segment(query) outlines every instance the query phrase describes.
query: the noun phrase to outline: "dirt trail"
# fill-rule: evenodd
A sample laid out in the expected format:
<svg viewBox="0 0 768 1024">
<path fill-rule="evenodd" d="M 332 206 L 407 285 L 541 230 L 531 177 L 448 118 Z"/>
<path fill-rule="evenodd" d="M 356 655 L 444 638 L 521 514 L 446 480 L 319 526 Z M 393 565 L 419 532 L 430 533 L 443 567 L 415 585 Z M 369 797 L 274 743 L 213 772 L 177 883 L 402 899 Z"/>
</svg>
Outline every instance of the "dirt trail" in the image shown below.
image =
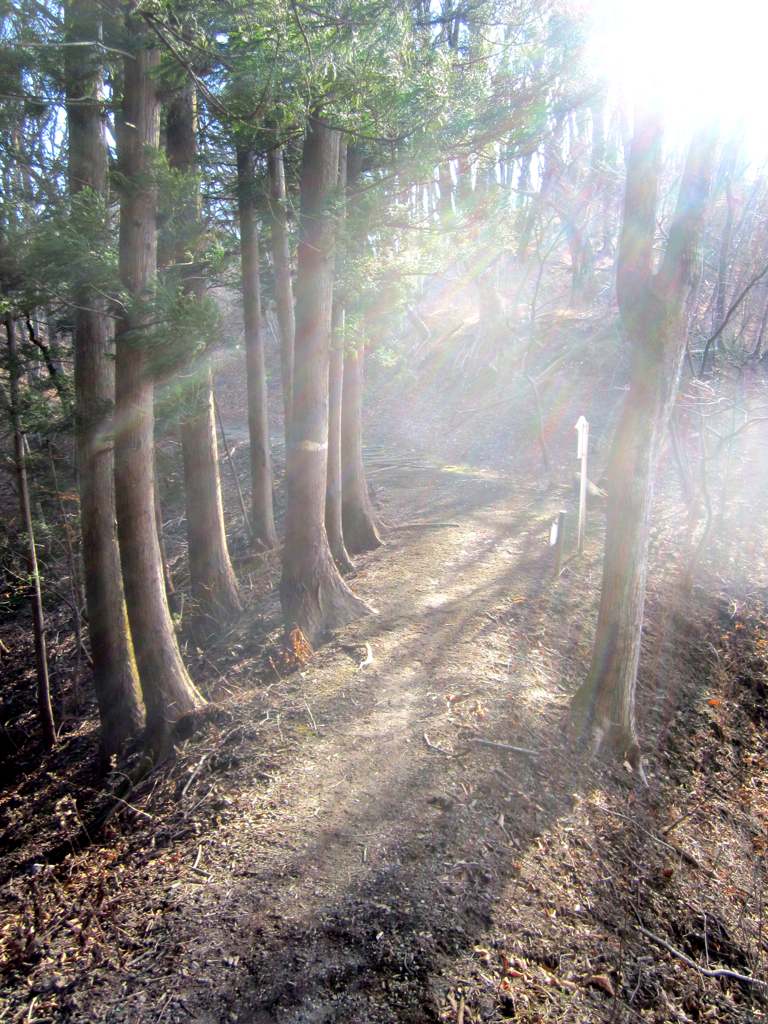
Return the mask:
<svg viewBox="0 0 768 1024">
<path fill-rule="evenodd" d="M 485 753 L 459 737 L 486 734 L 493 724 L 503 725 L 503 741 L 516 740 L 508 711 L 522 723 L 528 701 L 538 712 L 562 703 L 562 692 L 534 694 L 522 674 L 494 616 L 512 614 L 550 585 L 541 494 L 516 492 L 511 478 L 466 468 L 398 470 L 386 474 L 387 489 L 402 520 L 453 522 L 456 526 L 393 530 L 386 546 L 362 560 L 354 587 L 380 614 L 354 624 L 299 672 L 255 696 L 257 733 L 233 779 L 225 776 L 224 821 L 198 843 L 148 856 L 138 886 L 152 893 L 162 882 L 166 894 L 157 911 L 170 935 L 154 950 L 150 977 L 129 971 L 124 998 L 104 1014 L 104 1020 L 153 1020 L 166 994 L 169 969 L 176 980 L 166 1019 L 270 1021 L 430 1020 L 443 998 L 436 972 L 489 926 L 521 841 L 503 822 L 510 784 L 493 773 L 501 765 L 521 790 L 536 788 L 530 758 Z M 514 656 L 542 661 L 541 634 Z M 538 741 L 520 725 L 517 738 L 528 747 Z M 367 641 L 373 650 L 373 664 L 359 669 Z M 186 801 L 206 789 L 205 771 Z"/>
<path fill-rule="evenodd" d="M 326 655 L 321 668 L 309 663 L 300 675 L 270 689 L 275 701 L 291 697 L 306 710 L 295 755 L 265 792 L 260 786 L 253 798 L 270 812 L 239 817 L 235 838 L 220 834 L 204 852 L 204 865 L 214 867 L 215 881 L 205 888 L 203 913 L 215 911 L 223 897 L 253 936 L 253 976 L 234 1011 L 252 1020 L 254 999 L 267 1019 L 314 1021 L 355 1019 L 362 999 L 372 1020 L 378 1015 L 371 957 L 382 962 L 382 979 L 391 977 L 393 959 L 408 980 L 426 951 L 434 958 L 435 931 L 452 947 L 462 933 L 456 893 L 448 897 L 435 882 L 455 864 L 475 860 L 483 835 L 509 846 L 500 826 L 477 810 L 457 782 L 453 761 L 426 746 L 425 732 L 435 744 L 462 723 L 449 696 L 483 711 L 484 677 L 508 678 L 508 655 L 487 641 L 488 611 L 500 600 L 507 607 L 515 560 L 523 552 L 543 562 L 543 531 L 532 529 L 531 514 L 510 512 L 510 482 L 492 474 L 429 473 L 409 511 L 412 520 L 453 520 L 460 526 L 394 531 L 387 546 L 367 559 L 356 581 L 356 591 L 379 608 L 379 616 L 352 625 L 343 636 L 345 644 L 370 642 L 374 662 L 363 670 L 357 667 L 366 653 Z M 412 992 L 410 1014 L 418 1018 L 426 1009 L 420 985 Z M 489 891 L 479 916 L 487 918 L 493 897 Z M 238 853 L 227 871 L 228 848 L 234 841 Z M 199 940 L 208 949 L 212 937 L 208 928 Z M 381 1019 L 391 1019 L 391 1008 L 380 1007 Z M 409 485 L 418 472 L 401 474 Z M 445 812 L 455 806 L 460 822 Z M 216 1012 L 202 1019 L 219 1020 Z"/>
</svg>

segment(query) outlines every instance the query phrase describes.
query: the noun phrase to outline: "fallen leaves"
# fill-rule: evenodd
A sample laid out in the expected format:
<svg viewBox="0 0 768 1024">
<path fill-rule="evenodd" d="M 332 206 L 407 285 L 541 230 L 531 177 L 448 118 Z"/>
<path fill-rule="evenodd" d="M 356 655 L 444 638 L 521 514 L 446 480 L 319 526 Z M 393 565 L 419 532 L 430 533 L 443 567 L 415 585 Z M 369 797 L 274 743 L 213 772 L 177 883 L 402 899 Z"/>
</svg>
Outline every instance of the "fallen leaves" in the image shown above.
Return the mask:
<svg viewBox="0 0 768 1024">
<path fill-rule="evenodd" d="M 609 977 L 604 974 L 590 976 L 585 983 L 587 987 L 591 987 L 598 988 L 611 998 L 615 997 L 615 992 Z"/>
</svg>

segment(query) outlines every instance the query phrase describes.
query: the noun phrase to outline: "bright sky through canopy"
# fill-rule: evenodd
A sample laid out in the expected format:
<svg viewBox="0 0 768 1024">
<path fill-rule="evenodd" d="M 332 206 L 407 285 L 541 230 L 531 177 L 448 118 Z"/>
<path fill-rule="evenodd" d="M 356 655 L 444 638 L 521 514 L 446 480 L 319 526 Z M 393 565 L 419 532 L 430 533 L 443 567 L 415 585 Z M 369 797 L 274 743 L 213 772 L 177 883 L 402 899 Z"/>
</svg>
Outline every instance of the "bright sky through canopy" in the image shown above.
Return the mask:
<svg viewBox="0 0 768 1024">
<path fill-rule="evenodd" d="M 599 57 L 612 83 L 622 91 L 629 103 L 661 99 L 668 114 L 669 127 L 688 132 L 706 116 L 719 119 L 726 134 L 743 126 L 751 159 L 760 162 L 768 156 L 768 105 L 766 101 L 766 47 L 768 43 L 768 2 L 760 0 L 596 0 L 595 9 L 597 16 Z"/>
</svg>

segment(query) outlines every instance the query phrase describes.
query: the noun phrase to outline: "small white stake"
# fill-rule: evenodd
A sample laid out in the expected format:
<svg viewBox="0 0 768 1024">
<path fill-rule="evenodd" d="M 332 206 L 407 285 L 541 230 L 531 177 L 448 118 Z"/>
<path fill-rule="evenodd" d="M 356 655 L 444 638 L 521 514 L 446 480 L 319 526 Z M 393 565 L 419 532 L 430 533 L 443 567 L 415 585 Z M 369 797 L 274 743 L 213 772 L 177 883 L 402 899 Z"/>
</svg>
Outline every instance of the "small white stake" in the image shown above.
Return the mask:
<svg viewBox="0 0 768 1024">
<path fill-rule="evenodd" d="M 583 553 L 584 543 L 586 504 L 587 484 L 587 469 L 589 425 L 585 417 L 581 414 L 575 426 L 578 433 L 577 450 L 577 458 L 581 458 L 580 495 L 578 530 L 578 547 L 579 553 Z"/>
<path fill-rule="evenodd" d="M 565 531 L 564 527 L 565 523 L 566 511 L 560 511 L 557 520 L 552 524 L 550 534 L 550 545 L 555 547 L 554 572 L 555 578 L 559 577 L 562 567 L 562 559 Z"/>
</svg>

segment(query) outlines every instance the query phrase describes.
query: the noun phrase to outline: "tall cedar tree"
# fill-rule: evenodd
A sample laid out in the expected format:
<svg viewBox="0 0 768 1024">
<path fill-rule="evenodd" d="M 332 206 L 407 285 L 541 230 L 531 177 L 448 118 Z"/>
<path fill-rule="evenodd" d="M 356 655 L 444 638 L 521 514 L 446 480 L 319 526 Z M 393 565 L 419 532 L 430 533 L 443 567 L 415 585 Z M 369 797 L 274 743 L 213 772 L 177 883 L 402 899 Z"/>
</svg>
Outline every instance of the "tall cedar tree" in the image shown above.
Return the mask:
<svg viewBox="0 0 768 1024">
<path fill-rule="evenodd" d="M 101 723 L 101 758 L 105 765 L 127 740 L 141 732 L 144 717 L 128 624 L 117 540 L 114 488 L 114 459 L 111 434 L 114 399 L 114 364 L 108 352 L 110 333 L 103 297 L 85 281 L 74 287 L 74 332 L 75 422 L 85 591 L 94 683 Z M 104 107 L 101 92 L 103 69 L 98 48 L 88 51 L 80 47 L 67 50 L 68 177 L 70 198 L 100 203 L 106 197 L 108 157 L 104 131 Z M 99 14 L 93 0 L 71 0 L 67 10 L 67 41 L 93 40 Z"/>
<path fill-rule="evenodd" d="M 157 752 L 175 720 L 205 703 L 187 674 L 179 652 L 167 603 L 154 513 L 153 380 L 148 342 L 151 293 L 156 274 L 157 250 L 156 196 L 152 178 L 151 156 L 159 144 L 159 104 L 154 77 L 159 64 L 159 51 L 149 46 L 144 22 L 128 16 L 126 20 L 127 37 L 134 56 L 126 59 L 122 118 L 118 133 L 118 162 L 121 178 L 119 253 L 120 274 L 129 297 L 116 331 L 116 402 L 115 481 L 118 533 L 128 614 L 147 716 L 147 749 Z"/>
<path fill-rule="evenodd" d="M 274 523 L 272 477 L 264 348 L 261 326 L 261 313 L 258 229 L 255 190 L 255 156 L 252 148 L 237 148 L 238 200 L 240 227 L 244 325 L 251 477 L 251 527 L 254 542 L 267 550 L 276 547 L 278 543 Z"/>
<path fill-rule="evenodd" d="M 273 262 L 276 312 L 280 334 L 281 370 L 285 424 L 286 451 L 291 437 L 291 413 L 293 389 L 293 371 L 295 332 L 295 313 L 290 258 L 290 244 L 287 218 L 285 173 L 283 147 L 278 147 L 267 152 L 267 160 L 269 187 L 269 217 L 271 250 Z"/>
<path fill-rule="evenodd" d="M 341 407 L 341 449 L 342 517 L 343 534 L 346 550 L 353 555 L 378 548 L 382 543 L 380 534 L 383 530 L 370 501 L 364 469 L 362 449 L 362 416 L 364 373 L 364 341 L 344 348 L 343 381 Z M 347 186 L 348 202 L 352 200 L 361 169 L 362 150 L 350 147 L 347 160 Z"/>
<path fill-rule="evenodd" d="M 186 412 L 180 426 L 184 470 L 186 523 L 191 593 L 202 616 L 221 625 L 242 609 L 237 583 L 228 552 L 222 502 L 210 361 L 205 353 L 196 360 L 188 378 L 189 384 L 183 397 Z M 197 175 L 198 147 L 196 89 L 191 78 L 172 98 L 167 111 L 167 151 L 169 166 L 183 175 Z M 199 259 L 201 228 L 199 189 L 186 191 L 189 196 L 180 218 L 175 257 L 181 271 L 182 291 L 200 306 L 205 296 L 205 281 Z"/>
<path fill-rule="evenodd" d="M 658 170 L 663 130 L 662 119 L 657 113 L 637 113 L 628 165 L 624 219 L 619 251 L 617 286 L 620 312 L 632 346 L 632 378 L 610 454 L 608 474 L 610 480 L 602 589 L 596 637 L 588 676 L 571 703 L 571 725 L 574 737 L 591 731 L 597 747 L 611 749 L 640 767 L 640 753 L 635 724 L 635 692 L 643 618 L 654 479 L 661 444 L 678 387 L 687 334 L 690 302 L 695 293 L 698 276 L 698 249 L 705 221 L 716 148 L 713 132 L 701 130 L 693 137 L 664 254 L 657 272 L 653 268 L 658 190 Z"/>
<path fill-rule="evenodd" d="M 312 644 L 330 631 L 372 611 L 346 587 L 334 563 L 328 544 L 324 522 L 328 441 L 328 378 L 333 284 L 335 223 L 327 205 L 338 179 L 339 136 L 313 116 L 308 119 L 301 162 L 299 245 L 296 299 L 296 326 L 291 441 L 287 456 L 287 495 L 285 548 L 280 596 L 287 631 L 298 626 Z"/>
<path fill-rule="evenodd" d="M 341 455 L 341 431 L 345 311 L 342 297 L 334 287 L 331 327 L 331 345 L 329 363 L 329 415 L 325 523 L 329 546 L 336 565 L 343 574 L 354 568 L 345 547 L 342 526 L 342 478 Z M 339 173 L 338 182 L 340 193 L 346 189 L 347 169 L 347 151 L 346 140 L 342 138 L 339 145 Z M 337 245 L 337 262 L 341 254 Z"/>
</svg>

